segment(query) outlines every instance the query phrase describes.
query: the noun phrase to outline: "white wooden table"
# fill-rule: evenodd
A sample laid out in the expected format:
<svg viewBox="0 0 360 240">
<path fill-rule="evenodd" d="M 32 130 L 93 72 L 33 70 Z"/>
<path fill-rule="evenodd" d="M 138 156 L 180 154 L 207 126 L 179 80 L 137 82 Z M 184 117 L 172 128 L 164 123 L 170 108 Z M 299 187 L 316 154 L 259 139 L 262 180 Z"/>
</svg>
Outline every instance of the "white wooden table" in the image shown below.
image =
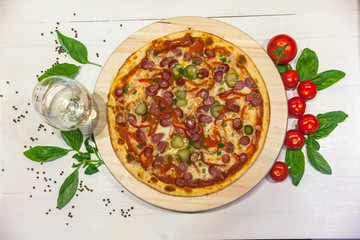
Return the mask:
<svg viewBox="0 0 360 240">
<path fill-rule="evenodd" d="M 240 1 L 234 0 L 224 1 L 212 0 L 190 1 L 174 0 L 90 1 L 0 0 L 0 211 L 0 239 L 181 239 L 288 238 L 360 238 L 360 149 L 358 145 L 360 126 L 360 68 L 359 1 Z M 323 175 L 311 167 L 307 161 L 304 177 L 298 187 L 293 186 L 290 179 L 275 184 L 265 178 L 250 192 L 233 203 L 211 211 L 191 214 L 168 211 L 149 204 L 139 199 L 123 188 L 103 165 L 99 173 L 92 176 L 80 174 L 83 190 L 62 210 L 56 209 L 56 199 L 60 185 L 71 171 L 71 156 L 41 165 L 24 157 L 22 153 L 31 146 L 42 145 L 65 146 L 58 132 L 45 124 L 36 114 L 31 103 L 31 93 L 39 75 L 56 61 L 75 63 L 68 55 L 55 53 L 56 26 L 62 33 L 75 37 L 75 29 L 79 38 L 88 48 L 90 60 L 103 65 L 117 46 L 129 36 L 141 28 L 158 20 L 177 16 L 203 16 L 217 19 L 233 25 L 247 33 L 265 47 L 271 37 L 280 33 L 290 34 L 297 42 L 300 50 L 307 47 L 316 51 L 320 61 L 319 70 L 340 69 L 348 75 L 335 85 L 319 93 L 315 100 L 308 104 L 307 112 L 315 114 L 336 110 L 343 110 L 350 115 L 329 137 L 320 140 L 321 152 L 334 170 L 331 176 Z M 100 68 L 92 65 L 83 65 L 77 79 L 93 90 Z M 281 149 L 278 160 L 284 160 L 285 150 Z M 291 120 L 289 128 L 294 126 Z"/>
</svg>

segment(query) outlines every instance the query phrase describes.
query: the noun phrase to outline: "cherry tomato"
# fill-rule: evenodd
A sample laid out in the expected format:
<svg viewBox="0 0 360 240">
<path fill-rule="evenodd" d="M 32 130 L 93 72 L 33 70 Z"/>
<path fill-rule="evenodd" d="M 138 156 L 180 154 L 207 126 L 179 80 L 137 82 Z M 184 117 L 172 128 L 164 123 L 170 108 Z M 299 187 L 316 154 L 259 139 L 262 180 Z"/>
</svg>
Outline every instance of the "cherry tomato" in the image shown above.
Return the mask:
<svg viewBox="0 0 360 240">
<path fill-rule="evenodd" d="M 304 145 L 305 141 L 304 135 L 298 130 L 294 129 L 290 130 L 288 130 L 285 137 L 285 146 L 293 150 L 299 149 Z"/>
<path fill-rule="evenodd" d="M 306 108 L 306 104 L 305 100 L 300 97 L 294 97 L 288 100 L 288 112 L 290 117 L 297 118 L 302 117 L 300 116 L 304 115 Z"/>
<path fill-rule="evenodd" d="M 282 79 L 285 89 L 290 90 L 295 89 L 299 82 L 300 77 L 297 71 L 295 70 L 288 70 L 284 72 L 281 77 L 282 77 Z"/>
<path fill-rule="evenodd" d="M 317 93 L 317 87 L 316 85 L 313 81 L 309 80 L 305 80 L 298 85 L 297 89 L 299 96 L 305 100 L 312 100 L 310 99 L 316 98 L 315 97 Z"/>
<path fill-rule="evenodd" d="M 297 53 L 297 45 L 294 39 L 289 36 L 284 34 L 280 34 L 273 37 L 269 42 L 267 46 L 267 52 L 275 64 L 286 64 L 293 60 L 295 57 Z"/>
<path fill-rule="evenodd" d="M 305 114 L 298 119 L 298 130 L 304 134 L 310 134 L 316 132 L 319 127 L 319 121 L 316 116 L 315 116 L 311 114 Z"/>
<path fill-rule="evenodd" d="M 278 182 L 285 180 L 288 176 L 288 167 L 284 162 L 276 161 L 269 173 L 270 177 L 274 180 Z"/>
</svg>

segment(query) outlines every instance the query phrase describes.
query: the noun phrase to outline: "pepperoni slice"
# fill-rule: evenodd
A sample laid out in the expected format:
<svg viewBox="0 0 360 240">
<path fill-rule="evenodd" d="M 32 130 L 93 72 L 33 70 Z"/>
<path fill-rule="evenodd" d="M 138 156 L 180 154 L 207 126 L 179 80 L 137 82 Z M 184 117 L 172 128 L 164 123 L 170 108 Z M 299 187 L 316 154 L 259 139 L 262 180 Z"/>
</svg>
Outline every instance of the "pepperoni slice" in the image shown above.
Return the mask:
<svg viewBox="0 0 360 240">
<path fill-rule="evenodd" d="M 214 178 L 219 177 L 223 176 L 222 175 L 222 172 L 217 168 L 214 166 L 210 166 L 209 168 L 209 172 Z"/>
<path fill-rule="evenodd" d="M 167 89 L 169 86 L 169 81 L 168 81 L 163 78 L 162 77 L 159 81 L 158 79 L 158 84 L 160 88 L 165 89 Z"/>
<path fill-rule="evenodd" d="M 187 130 L 191 133 L 189 134 L 195 134 L 200 132 L 200 127 L 199 126 L 195 126 L 194 128 Z"/>
<path fill-rule="evenodd" d="M 209 91 L 206 89 L 201 89 L 198 94 L 198 96 L 202 99 L 206 99 L 209 95 Z"/>
<path fill-rule="evenodd" d="M 169 145 L 169 143 L 165 141 L 160 141 L 162 142 L 159 142 L 157 146 L 157 150 L 161 153 L 165 152 L 167 149 Z"/>
<path fill-rule="evenodd" d="M 185 180 L 181 178 L 178 178 L 175 182 L 176 185 L 180 187 L 183 187 L 185 184 Z"/>
<path fill-rule="evenodd" d="M 145 91 L 146 95 L 150 96 L 154 96 L 157 95 L 158 89 L 159 91 L 159 86 L 156 84 L 152 84 L 148 86 Z"/>
<path fill-rule="evenodd" d="M 223 71 L 216 71 L 214 76 L 214 80 L 217 82 L 221 82 L 223 78 Z"/>
<path fill-rule="evenodd" d="M 174 111 L 176 115 L 178 118 L 182 118 L 184 114 L 182 110 L 179 108 L 174 108 Z"/>
<path fill-rule="evenodd" d="M 225 63 L 220 65 L 217 67 L 217 70 L 222 71 L 224 73 L 228 72 L 230 68 L 228 64 Z"/>
<path fill-rule="evenodd" d="M 165 119 L 161 119 L 160 121 L 160 125 L 164 127 L 168 127 L 168 126 L 172 125 L 172 119 L 171 118 L 167 118 Z"/>
<path fill-rule="evenodd" d="M 188 165 L 184 162 L 180 162 L 178 166 L 179 170 L 183 173 L 185 173 L 187 171 L 188 167 Z"/>
<path fill-rule="evenodd" d="M 174 58 L 172 57 L 165 57 L 165 58 L 161 60 L 160 65 L 162 67 L 167 67 L 169 64 Z"/>
<path fill-rule="evenodd" d="M 242 136 L 239 140 L 239 141 L 241 145 L 245 145 L 249 144 L 250 140 L 251 139 L 247 136 Z"/>
<path fill-rule="evenodd" d="M 199 156 L 200 155 L 196 152 L 192 152 L 190 155 L 189 160 L 192 162 L 196 162 L 198 160 Z"/>
<path fill-rule="evenodd" d="M 192 61 L 196 62 L 195 63 L 195 65 L 200 65 L 202 63 L 202 59 L 198 56 L 196 56 L 192 58 Z"/>
<path fill-rule="evenodd" d="M 155 103 L 151 104 L 151 105 L 149 109 L 149 112 L 154 115 L 156 116 L 160 116 L 162 113 L 159 108 L 159 107 L 158 103 Z"/>
<path fill-rule="evenodd" d="M 196 134 L 191 135 L 190 139 L 191 141 L 195 141 L 195 142 L 199 140 L 201 136 L 199 133 L 194 133 Z"/>
<path fill-rule="evenodd" d="M 211 107 L 215 102 L 215 98 L 212 96 L 210 96 L 205 99 L 204 100 L 204 105 L 208 107 Z"/>
<path fill-rule="evenodd" d="M 144 145 L 145 143 L 146 145 L 146 134 L 140 129 L 138 129 L 135 133 L 135 135 L 139 142 Z"/>
<path fill-rule="evenodd" d="M 181 77 L 180 77 L 176 79 L 176 84 L 179 86 L 184 86 L 185 84 L 185 80 Z"/>
<path fill-rule="evenodd" d="M 171 61 L 170 62 L 168 65 L 169 68 L 171 68 L 175 66 L 178 62 L 178 60 L 174 59 Z"/>
<path fill-rule="evenodd" d="M 197 75 L 199 79 L 202 79 L 209 76 L 209 70 L 205 68 L 201 68 L 200 70 L 199 68 Z"/>
<path fill-rule="evenodd" d="M 239 157 L 239 160 L 242 162 L 246 162 L 248 158 L 247 154 L 245 153 L 241 153 Z"/>
<path fill-rule="evenodd" d="M 173 48 L 172 50 L 171 48 L 172 53 L 176 56 L 180 56 L 182 53 L 182 51 L 181 50 L 177 48 Z"/>
<path fill-rule="evenodd" d="M 164 163 L 164 158 L 163 156 L 159 156 L 155 158 L 152 164 L 153 168 L 155 169 L 159 169 L 162 165 L 163 161 Z"/>
<path fill-rule="evenodd" d="M 209 111 L 209 107 L 207 106 L 201 106 L 195 111 L 199 114 L 203 113 L 207 113 Z"/>
<path fill-rule="evenodd" d="M 209 49 L 205 49 L 205 55 L 210 58 L 211 58 L 215 57 L 215 52 L 214 51 Z"/>
<path fill-rule="evenodd" d="M 193 177 L 191 173 L 189 172 L 185 172 L 183 176 L 184 179 L 187 180 L 191 180 Z"/>
<path fill-rule="evenodd" d="M 242 90 L 243 89 L 245 85 L 243 80 L 239 80 L 236 84 L 234 88 L 236 90 Z"/>
<path fill-rule="evenodd" d="M 163 93 L 163 98 L 173 98 L 174 96 L 172 92 L 171 91 L 167 91 Z"/>
<path fill-rule="evenodd" d="M 185 52 L 183 56 L 184 60 L 189 61 L 192 59 L 192 54 L 189 52 Z"/>
<path fill-rule="evenodd" d="M 130 124 L 132 125 L 136 125 L 137 121 L 136 116 L 133 114 L 128 114 L 128 119 L 127 119 Z"/>
<path fill-rule="evenodd" d="M 185 126 L 189 128 L 190 129 L 191 129 L 195 128 L 196 124 L 196 121 L 194 117 L 193 116 L 189 116 L 186 121 L 185 124 Z"/>
<path fill-rule="evenodd" d="M 245 101 L 250 102 L 252 102 L 253 98 L 254 100 L 254 95 L 258 95 L 254 92 L 252 92 L 248 94 L 245 96 Z"/>
<path fill-rule="evenodd" d="M 207 124 L 212 122 L 213 118 L 211 116 L 204 114 L 200 114 L 198 118 L 199 123 L 203 123 Z"/>
<path fill-rule="evenodd" d="M 145 60 L 145 62 L 144 60 L 141 64 L 141 68 L 145 70 L 148 70 L 154 67 L 155 65 L 155 63 L 154 62 Z"/>
<path fill-rule="evenodd" d="M 118 97 L 122 96 L 124 92 L 124 88 L 122 87 L 117 87 L 115 90 L 115 95 Z"/>
<path fill-rule="evenodd" d="M 254 98 L 251 102 L 254 106 L 260 106 L 261 105 L 263 101 L 262 98 L 258 97 Z"/>
<path fill-rule="evenodd" d="M 162 73 L 162 78 L 168 81 L 171 77 L 171 75 L 170 71 L 166 70 L 165 69 Z"/>
<path fill-rule="evenodd" d="M 221 156 L 222 161 L 225 163 L 231 162 L 230 161 L 230 156 L 227 154 L 225 154 Z"/>
<path fill-rule="evenodd" d="M 252 88 L 255 84 L 252 78 L 249 77 L 245 79 L 245 86 L 249 88 Z"/>
<path fill-rule="evenodd" d="M 240 107 L 237 103 L 233 103 L 235 104 L 232 104 L 231 109 L 231 111 L 236 113 L 240 112 Z"/>
<path fill-rule="evenodd" d="M 153 134 L 151 137 L 151 141 L 152 143 L 156 143 L 160 142 L 163 137 L 164 137 L 164 133 L 155 133 L 157 134 Z"/>
<path fill-rule="evenodd" d="M 153 153 L 154 150 L 153 149 L 150 145 L 148 148 L 147 146 L 144 150 L 144 155 L 146 158 L 150 157 Z"/>
<path fill-rule="evenodd" d="M 233 121 L 233 128 L 237 130 L 240 130 L 242 127 L 242 122 L 240 118 L 235 118 Z"/>
<path fill-rule="evenodd" d="M 230 142 L 227 142 L 225 146 L 225 151 L 228 153 L 232 153 L 234 150 L 234 144 Z"/>
</svg>

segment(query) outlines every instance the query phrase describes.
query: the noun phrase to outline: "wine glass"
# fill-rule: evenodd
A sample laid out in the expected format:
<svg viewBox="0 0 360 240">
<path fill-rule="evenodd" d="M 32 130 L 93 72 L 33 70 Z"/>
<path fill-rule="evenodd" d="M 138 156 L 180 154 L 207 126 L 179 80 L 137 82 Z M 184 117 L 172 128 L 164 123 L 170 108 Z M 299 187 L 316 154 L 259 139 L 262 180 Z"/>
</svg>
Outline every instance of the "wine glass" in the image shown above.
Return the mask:
<svg viewBox="0 0 360 240">
<path fill-rule="evenodd" d="M 34 88 L 32 98 L 35 109 L 39 112 L 43 119 L 50 125 L 60 130 L 65 131 L 75 130 L 89 120 L 92 114 L 96 115 L 96 112 L 92 110 L 93 104 L 91 95 L 87 89 L 79 82 L 64 76 L 50 76 L 39 82 Z"/>
</svg>

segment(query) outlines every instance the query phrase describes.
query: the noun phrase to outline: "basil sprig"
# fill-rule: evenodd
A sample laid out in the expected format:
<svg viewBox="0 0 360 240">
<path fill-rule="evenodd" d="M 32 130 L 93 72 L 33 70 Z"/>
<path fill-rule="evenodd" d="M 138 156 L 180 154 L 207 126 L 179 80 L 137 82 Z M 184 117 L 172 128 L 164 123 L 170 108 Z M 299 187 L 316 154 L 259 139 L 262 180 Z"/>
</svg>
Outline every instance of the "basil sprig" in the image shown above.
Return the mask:
<svg viewBox="0 0 360 240">
<path fill-rule="evenodd" d="M 88 53 L 87 49 L 84 44 L 79 41 L 69 37 L 65 36 L 62 34 L 57 30 L 55 30 L 57 34 L 58 39 L 61 45 L 72 58 L 76 61 L 80 63 L 87 64 L 92 64 L 101 67 L 101 65 L 91 62 L 88 59 Z"/>
<path fill-rule="evenodd" d="M 38 76 L 38 81 L 40 81 L 47 77 L 51 76 L 62 75 L 60 76 L 65 76 L 70 78 L 74 78 L 77 74 L 80 68 L 80 66 L 77 66 L 73 64 L 65 63 L 61 63 L 63 64 L 58 64 L 49 69 L 43 74 L 39 77 Z"/>
<path fill-rule="evenodd" d="M 319 60 L 315 52 L 309 48 L 305 48 L 302 52 L 297 62 L 296 66 L 296 70 L 299 74 L 300 78 L 300 82 L 307 80 L 313 81 L 316 85 L 319 91 L 325 89 L 330 86 L 337 82 L 341 79 L 345 77 L 345 73 L 339 70 L 329 70 L 318 73 Z"/>
<path fill-rule="evenodd" d="M 305 158 L 303 153 L 300 149 L 296 150 L 292 150 L 288 148 L 286 150 L 285 162 L 286 164 L 289 168 L 289 174 L 292 180 L 293 185 L 297 186 L 302 178 L 303 175 L 305 170 Z"/>
<path fill-rule="evenodd" d="M 318 114 L 317 117 L 319 121 L 319 127 L 317 131 L 313 133 L 309 134 L 305 142 L 306 146 L 306 151 L 309 162 L 316 170 L 324 174 L 330 175 L 332 174 L 332 170 L 329 164 L 325 159 L 319 152 L 320 148 L 320 143 L 316 140 L 326 137 L 337 127 L 339 123 L 343 122 L 349 116 L 342 111 L 333 111 L 322 114 Z M 285 161 L 289 168 L 289 174 L 291 178 L 294 185 L 297 186 L 299 183 L 304 173 L 305 169 L 304 167 L 305 165 L 304 155 L 301 149 L 295 150 L 291 150 L 287 148 L 286 152 Z"/>
<path fill-rule="evenodd" d="M 63 184 L 61 185 L 57 201 L 57 207 L 61 209 L 68 204 L 76 193 L 79 179 L 78 175 L 78 171 L 81 167 L 85 169 L 84 173 L 87 175 L 91 175 L 99 171 L 98 167 L 102 165 L 103 163 L 98 153 L 98 149 L 94 139 L 93 135 L 84 140 L 83 134 L 80 129 L 77 129 L 72 131 L 61 131 L 61 135 L 65 143 L 72 149 L 66 149 L 58 147 L 48 146 L 37 146 L 30 149 L 24 152 L 24 155 L 31 160 L 38 162 L 48 162 L 57 159 L 66 155 L 71 151 L 76 151 L 76 153 L 71 157 L 77 161 L 71 165 L 74 168 L 76 168 L 74 172 L 66 178 Z M 81 152 L 80 150 L 84 141 L 86 152 Z M 92 159 L 92 154 L 96 154 L 95 155 L 97 159 Z"/>
</svg>

